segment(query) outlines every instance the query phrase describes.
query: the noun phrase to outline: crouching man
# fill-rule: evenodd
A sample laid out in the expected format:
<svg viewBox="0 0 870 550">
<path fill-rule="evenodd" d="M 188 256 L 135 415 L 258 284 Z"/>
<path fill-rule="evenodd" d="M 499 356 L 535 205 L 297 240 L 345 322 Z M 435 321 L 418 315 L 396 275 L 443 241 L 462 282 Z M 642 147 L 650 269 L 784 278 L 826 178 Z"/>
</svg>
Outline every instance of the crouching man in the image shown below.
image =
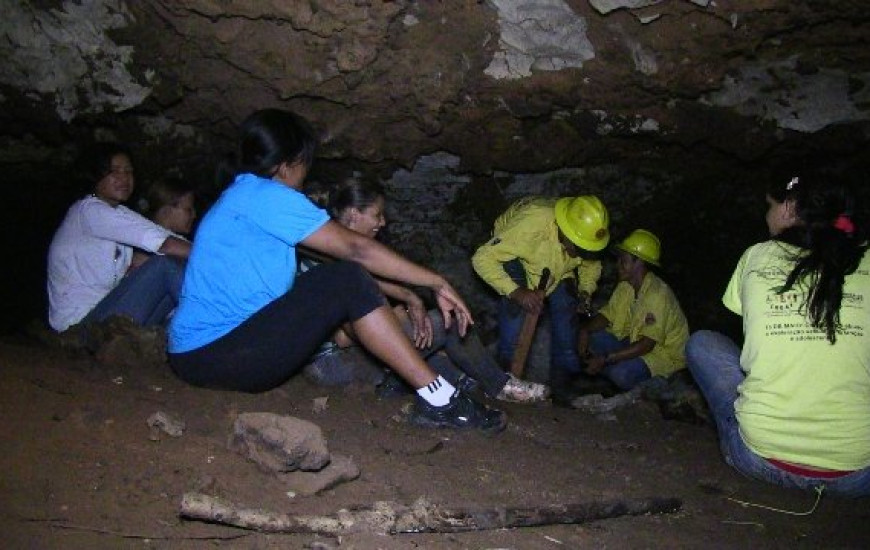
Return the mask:
<svg viewBox="0 0 870 550">
<path fill-rule="evenodd" d="M 578 352 L 586 361 L 586 373 L 592 375 L 601 374 L 623 391 L 628 391 L 653 376 L 666 377 L 678 370 L 685 368 L 685 346 L 689 334 L 687 321 L 676 297 L 668 285 L 651 270 L 651 266 L 659 266 L 661 247 L 659 239 L 648 231 L 639 228 L 616 246 L 617 262 L 619 281 L 607 303 L 598 313 L 581 325 L 578 338 Z"/>
<path fill-rule="evenodd" d="M 491 239 L 477 249 L 472 259 L 473 267 L 480 277 L 502 296 L 499 309 L 497 358 L 502 368 L 509 368 L 515 352 L 526 313 L 540 313 L 546 306 L 549 311 L 551 336 L 550 345 L 550 383 L 555 400 L 572 376 L 581 374 L 581 362 L 576 350 L 576 337 L 578 326 L 578 305 L 584 308 L 596 289 L 602 268 L 597 254 L 609 244 L 609 214 L 603 203 L 594 195 L 561 198 L 529 197 L 518 200 L 496 219 Z M 551 276 L 544 289 L 537 290 L 546 269 Z"/>
</svg>

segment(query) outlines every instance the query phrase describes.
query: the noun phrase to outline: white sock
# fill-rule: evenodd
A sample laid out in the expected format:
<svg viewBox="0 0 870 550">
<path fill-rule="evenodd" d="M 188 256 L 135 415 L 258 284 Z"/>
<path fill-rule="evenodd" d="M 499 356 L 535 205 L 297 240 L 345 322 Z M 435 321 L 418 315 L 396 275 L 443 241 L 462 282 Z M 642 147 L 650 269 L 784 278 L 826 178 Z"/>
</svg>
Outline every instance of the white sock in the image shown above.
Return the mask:
<svg viewBox="0 0 870 550">
<path fill-rule="evenodd" d="M 416 390 L 418 394 L 432 406 L 440 407 L 448 404 L 450 399 L 457 390 L 449 382 L 439 375 L 436 379 L 427 385 Z"/>
</svg>

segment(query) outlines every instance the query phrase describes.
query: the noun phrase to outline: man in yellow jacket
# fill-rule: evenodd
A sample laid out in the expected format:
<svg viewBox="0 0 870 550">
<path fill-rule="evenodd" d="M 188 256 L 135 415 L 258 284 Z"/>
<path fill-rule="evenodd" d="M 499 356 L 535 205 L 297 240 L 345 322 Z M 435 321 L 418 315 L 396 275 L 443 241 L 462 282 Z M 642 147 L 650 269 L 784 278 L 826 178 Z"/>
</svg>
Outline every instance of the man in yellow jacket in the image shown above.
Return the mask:
<svg viewBox="0 0 870 550">
<path fill-rule="evenodd" d="M 685 347 L 689 334 L 687 321 L 676 297 L 668 285 L 650 270 L 650 266 L 659 266 L 661 245 L 659 239 L 649 231 L 638 229 L 616 246 L 619 281 L 606 305 L 594 316 L 581 326 L 578 341 L 578 350 L 586 359 L 586 372 L 593 375 L 601 373 L 620 389 L 625 391 L 654 376 L 665 377 L 686 366 Z"/>
<path fill-rule="evenodd" d="M 492 238 L 478 249 L 472 257 L 472 264 L 477 274 L 500 294 L 498 360 L 505 367 L 510 364 L 526 312 L 540 313 L 546 303 L 549 308 L 551 333 L 551 355 L 550 376 L 554 394 L 574 375 L 581 373 L 581 365 L 576 346 L 578 307 L 587 308 L 601 273 L 601 265 L 596 253 L 606 247 L 609 241 L 609 215 L 601 201 L 595 195 L 559 198 L 529 197 L 521 199 L 508 208 L 495 222 Z M 550 271 L 550 280 L 543 291 L 535 291 L 545 268 Z"/>
</svg>

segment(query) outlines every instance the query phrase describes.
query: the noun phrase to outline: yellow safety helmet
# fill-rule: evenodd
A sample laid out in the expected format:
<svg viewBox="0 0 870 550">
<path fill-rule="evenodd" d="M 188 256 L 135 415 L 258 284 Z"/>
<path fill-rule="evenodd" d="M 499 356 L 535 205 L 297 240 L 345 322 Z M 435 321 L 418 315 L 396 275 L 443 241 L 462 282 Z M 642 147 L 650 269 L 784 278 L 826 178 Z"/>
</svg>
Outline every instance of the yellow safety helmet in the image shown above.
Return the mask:
<svg viewBox="0 0 870 550">
<path fill-rule="evenodd" d="M 583 249 L 594 252 L 604 249 L 609 241 L 609 216 L 607 210 L 601 201 L 595 196 L 587 195 L 583 196 L 562 198 L 557 201 L 555 207 L 555 219 L 559 228 L 571 242 Z"/>
<path fill-rule="evenodd" d="M 616 246 L 616 248 L 643 260 L 645 262 L 656 266 L 660 266 L 661 242 L 653 233 L 643 229 L 637 229 Z"/>
</svg>

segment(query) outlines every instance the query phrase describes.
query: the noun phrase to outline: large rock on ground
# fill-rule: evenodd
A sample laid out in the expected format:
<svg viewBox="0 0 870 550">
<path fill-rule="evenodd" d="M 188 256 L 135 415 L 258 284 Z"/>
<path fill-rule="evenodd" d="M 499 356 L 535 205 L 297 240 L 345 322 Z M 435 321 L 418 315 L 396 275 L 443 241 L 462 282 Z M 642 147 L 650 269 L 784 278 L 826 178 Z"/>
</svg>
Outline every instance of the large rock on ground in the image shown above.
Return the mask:
<svg viewBox="0 0 870 550">
<path fill-rule="evenodd" d="M 236 419 L 228 444 L 230 448 L 247 457 L 265 471 L 273 473 L 291 472 L 296 470 L 313 471 L 321 470 L 331 461 L 326 440 L 318 426 L 310 422 L 292 417 L 260 412 L 258 413 L 242 413 Z"/>
</svg>

